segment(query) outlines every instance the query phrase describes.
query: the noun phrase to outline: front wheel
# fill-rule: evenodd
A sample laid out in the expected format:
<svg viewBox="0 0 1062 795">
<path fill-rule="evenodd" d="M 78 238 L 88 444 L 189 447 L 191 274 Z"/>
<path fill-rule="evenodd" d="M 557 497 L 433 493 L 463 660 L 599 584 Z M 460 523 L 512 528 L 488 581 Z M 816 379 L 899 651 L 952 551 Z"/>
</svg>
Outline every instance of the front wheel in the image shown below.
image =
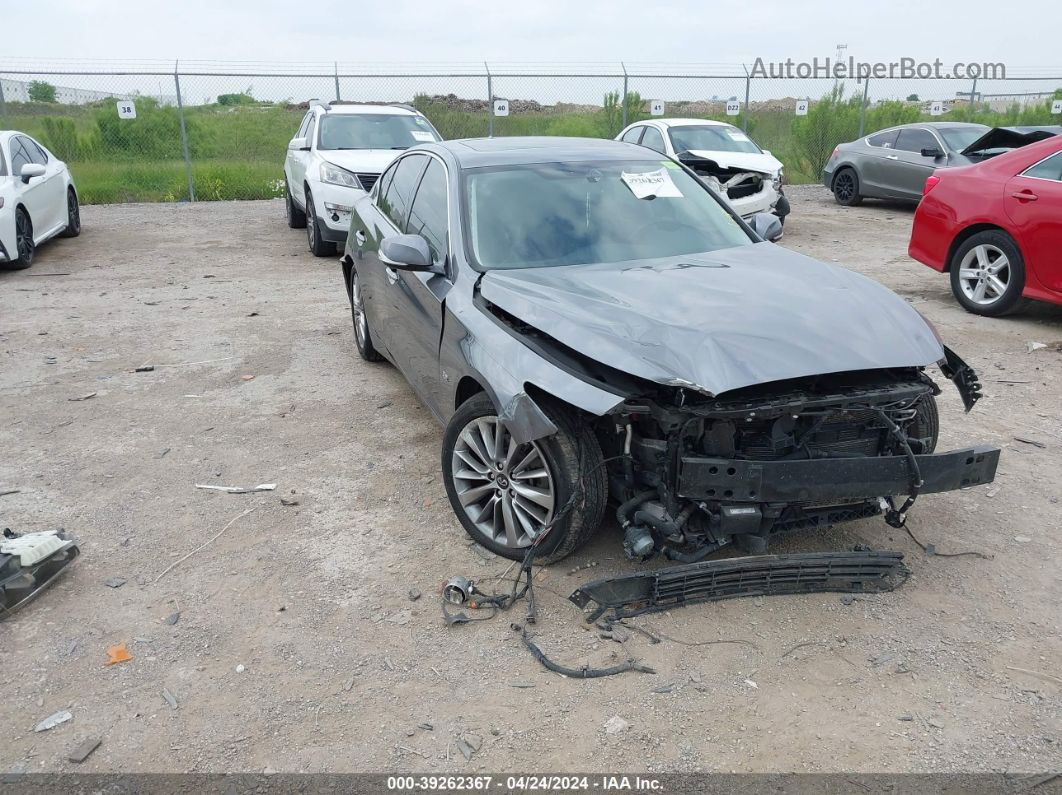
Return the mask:
<svg viewBox="0 0 1062 795">
<path fill-rule="evenodd" d="M 66 226 L 60 234 L 61 237 L 68 238 L 79 237 L 81 230 L 81 225 L 79 205 L 74 188 L 68 188 L 67 197 L 68 221 Z"/>
<path fill-rule="evenodd" d="M 307 188 L 305 194 L 305 208 L 307 236 L 309 249 L 313 255 L 319 257 L 332 256 L 336 254 L 336 243 L 324 240 L 321 236 L 321 225 L 315 210 L 312 195 Z"/>
<path fill-rule="evenodd" d="M 352 267 L 350 277 L 350 298 L 354 336 L 358 352 L 362 359 L 371 362 L 378 362 L 383 358 L 375 348 L 367 324 L 359 277 L 356 269 Z"/>
<path fill-rule="evenodd" d="M 464 529 L 475 541 L 498 555 L 515 560 L 523 560 L 530 546 L 548 529 L 548 534 L 539 544 L 535 559 L 538 563 L 553 563 L 571 554 L 588 540 L 600 524 L 606 503 L 606 478 L 601 451 L 595 436 L 573 411 L 558 405 L 544 405 L 547 415 L 558 429 L 556 434 L 521 444 L 514 441 L 487 394 L 481 393 L 464 402 L 448 423 L 442 443 L 442 465 L 448 498 Z"/>
<path fill-rule="evenodd" d="M 1025 284 L 1024 262 L 1020 251 L 1011 237 L 1001 230 L 990 230 L 974 234 L 956 250 L 949 264 L 952 290 L 958 302 L 969 312 L 990 317 L 999 317 L 1016 311 L 1024 305 L 1022 295 Z"/>
<path fill-rule="evenodd" d="M 17 208 L 15 216 L 15 255 L 13 260 L 8 264 L 11 269 L 22 269 L 29 268 L 32 264 L 35 252 L 32 223 L 26 211 L 21 208 Z"/>
</svg>

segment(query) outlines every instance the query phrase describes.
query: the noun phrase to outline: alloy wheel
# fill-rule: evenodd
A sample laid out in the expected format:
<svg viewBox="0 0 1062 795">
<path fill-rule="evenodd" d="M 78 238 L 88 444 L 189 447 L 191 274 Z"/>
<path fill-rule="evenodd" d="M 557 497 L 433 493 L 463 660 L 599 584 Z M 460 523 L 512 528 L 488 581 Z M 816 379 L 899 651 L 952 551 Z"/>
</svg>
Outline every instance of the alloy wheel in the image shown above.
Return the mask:
<svg viewBox="0 0 1062 795">
<path fill-rule="evenodd" d="M 367 336 L 367 323 L 361 298 L 360 283 L 356 270 L 352 276 L 351 289 L 351 301 L 352 311 L 354 318 L 354 329 L 358 346 L 364 349 Z"/>
<path fill-rule="evenodd" d="M 314 251 L 316 247 L 316 216 L 313 210 L 313 201 L 308 189 L 305 194 L 306 199 L 307 229 L 307 237 L 310 250 Z"/>
<path fill-rule="evenodd" d="M 853 197 L 855 190 L 855 185 L 853 176 L 847 171 L 846 171 L 836 177 L 834 188 L 836 196 L 843 201 L 848 201 Z"/>
<path fill-rule="evenodd" d="M 68 191 L 68 230 L 77 231 L 80 229 L 80 216 L 78 202 L 73 192 Z"/>
<path fill-rule="evenodd" d="M 542 450 L 536 442 L 517 444 L 495 415 L 474 418 L 460 432 L 452 454 L 453 485 L 459 501 L 469 518 L 481 532 L 496 543 L 509 548 L 529 547 L 553 518 L 556 494 L 551 474 Z"/>
<path fill-rule="evenodd" d="M 1010 284 L 1011 270 L 1008 256 L 999 248 L 990 244 L 981 244 L 968 251 L 959 264 L 959 283 L 966 298 L 979 306 L 989 306 L 1001 299 Z"/>
<path fill-rule="evenodd" d="M 34 247 L 32 236 L 32 227 L 28 216 L 23 212 L 18 212 L 16 216 L 16 248 L 20 259 L 26 262 L 30 261 L 33 255 Z"/>
</svg>

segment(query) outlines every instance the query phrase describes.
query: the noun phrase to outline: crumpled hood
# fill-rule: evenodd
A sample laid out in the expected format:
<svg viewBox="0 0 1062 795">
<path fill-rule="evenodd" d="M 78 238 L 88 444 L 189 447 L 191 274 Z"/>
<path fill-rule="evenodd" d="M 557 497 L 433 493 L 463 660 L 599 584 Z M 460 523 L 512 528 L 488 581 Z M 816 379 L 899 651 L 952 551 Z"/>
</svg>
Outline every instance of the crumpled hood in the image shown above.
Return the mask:
<svg viewBox="0 0 1062 795">
<path fill-rule="evenodd" d="M 318 154 L 326 161 L 352 172 L 359 173 L 381 173 L 404 150 L 391 150 L 367 149 L 365 150 L 318 150 Z"/>
<path fill-rule="evenodd" d="M 624 372 L 663 384 L 688 387 L 712 395 L 759 383 L 843 371 L 929 365 L 945 357 L 941 343 L 920 313 L 887 288 L 861 275 L 816 261 L 767 242 L 695 255 L 620 263 L 488 271 L 479 285 L 482 297 L 582 354 Z"/>
<path fill-rule="evenodd" d="M 773 174 L 783 167 L 783 164 L 772 155 L 767 153 L 733 152 L 705 150 L 689 150 L 686 154 L 716 162 L 721 167 Z"/>
</svg>

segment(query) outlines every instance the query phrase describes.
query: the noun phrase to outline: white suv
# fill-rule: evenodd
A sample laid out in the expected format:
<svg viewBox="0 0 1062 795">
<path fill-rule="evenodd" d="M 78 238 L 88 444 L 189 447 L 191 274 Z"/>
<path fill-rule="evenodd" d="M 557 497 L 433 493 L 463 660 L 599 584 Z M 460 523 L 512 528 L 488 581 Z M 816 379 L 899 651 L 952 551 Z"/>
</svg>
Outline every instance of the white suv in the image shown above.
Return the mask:
<svg viewBox="0 0 1062 795">
<path fill-rule="evenodd" d="M 287 223 L 291 228 L 306 228 L 309 248 L 316 257 L 333 255 L 345 243 L 351 217 L 351 208 L 358 197 L 371 190 L 379 176 L 401 151 L 418 144 L 443 140 L 424 115 L 407 105 L 333 104 L 313 102 L 296 134 L 289 144 L 284 167 Z"/>
<path fill-rule="evenodd" d="M 616 139 L 646 146 L 681 162 L 690 168 L 714 189 L 726 198 L 737 213 L 746 220 L 761 212 L 774 213 L 783 223 L 791 208 L 783 190 L 783 164 L 749 138 L 742 130 L 725 122 L 688 118 L 648 120 L 631 124 L 618 135 Z"/>
</svg>

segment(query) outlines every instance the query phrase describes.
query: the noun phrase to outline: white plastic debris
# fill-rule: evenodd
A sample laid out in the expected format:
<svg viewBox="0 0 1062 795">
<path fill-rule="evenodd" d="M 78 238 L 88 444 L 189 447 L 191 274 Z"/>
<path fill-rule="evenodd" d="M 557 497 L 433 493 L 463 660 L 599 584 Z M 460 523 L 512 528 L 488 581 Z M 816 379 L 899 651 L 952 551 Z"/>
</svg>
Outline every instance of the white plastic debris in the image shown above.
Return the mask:
<svg viewBox="0 0 1062 795">
<path fill-rule="evenodd" d="M 72 719 L 72 713 L 68 711 L 61 711 L 55 713 L 42 721 L 35 727 L 34 732 L 40 732 L 49 730 Z"/>
<path fill-rule="evenodd" d="M 19 556 L 21 567 L 31 566 L 59 551 L 73 545 L 74 540 L 59 538 L 57 530 L 50 530 L 23 534 L 14 538 L 7 539 L 0 543 L 0 553 Z"/>
<path fill-rule="evenodd" d="M 744 679 L 744 683 L 745 685 L 754 689 L 758 689 L 758 684 L 750 679 Z"/>
<path fill-rule="evenodd" d="M 618 716 L 613 716 L 607 720 L 604 725 L 605 733 L 613 735 L 618 734 L 628 729 L 630 724 L 625 720 Z"/>
<path fill-rule="evenodd" d="M 195 484 L 195 487 L 199 489 L 220 491 L 228 493 L 248 493 L 268 491 L 272 491 L 276 489 L 277 483 L 266 483 L 251 487 L 227 486 L 204 484 Z"/>
<path fill-rule="evenodd" d="M 1027 351 L 1031 353 L 1037 350 L 1047 348 L 1047 344 L 1039 342 L 1033 341 L 1027 341 Z"/>
</svg>

